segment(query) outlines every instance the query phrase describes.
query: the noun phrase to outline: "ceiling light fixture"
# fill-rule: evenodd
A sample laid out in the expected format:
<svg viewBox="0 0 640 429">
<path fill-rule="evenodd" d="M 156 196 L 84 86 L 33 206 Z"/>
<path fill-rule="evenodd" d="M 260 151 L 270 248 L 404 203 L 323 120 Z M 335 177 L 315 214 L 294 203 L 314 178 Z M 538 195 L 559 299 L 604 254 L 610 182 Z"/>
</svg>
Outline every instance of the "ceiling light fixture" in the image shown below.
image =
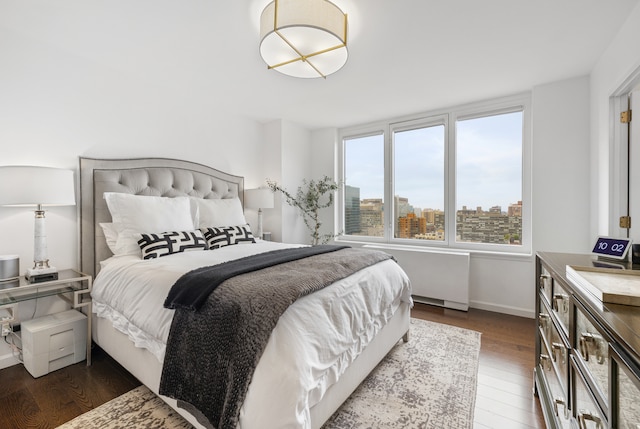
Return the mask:
<svg viewBox="0 0 640 429">
<path fill-rule="evenodd" d="M 290 76 L 304 78 L 323 78 L 339 70 L 347 62 L 347 15 L 333 3 L 327 0 L 275 0 L 268 4 L 262 12 L 260 27 L 260 53 L 269 68 Z"/>
</svg>

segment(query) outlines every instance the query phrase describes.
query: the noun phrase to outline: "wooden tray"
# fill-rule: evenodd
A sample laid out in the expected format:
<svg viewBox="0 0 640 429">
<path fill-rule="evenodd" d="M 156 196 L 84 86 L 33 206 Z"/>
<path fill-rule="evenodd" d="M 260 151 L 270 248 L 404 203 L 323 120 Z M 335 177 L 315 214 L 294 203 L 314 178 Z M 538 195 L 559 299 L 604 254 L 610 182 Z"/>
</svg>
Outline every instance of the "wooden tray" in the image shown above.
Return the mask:
<svg viewBox="0 0 640 429">
<path fill-rule="evenodd" d="M 589 292 L 602 302 L 635 306 L 640 306 L 640 272 L 627 270 L 573 266 L 567 265 L 566 272 L 568 279 L 572 281 Z"/>
</svg>

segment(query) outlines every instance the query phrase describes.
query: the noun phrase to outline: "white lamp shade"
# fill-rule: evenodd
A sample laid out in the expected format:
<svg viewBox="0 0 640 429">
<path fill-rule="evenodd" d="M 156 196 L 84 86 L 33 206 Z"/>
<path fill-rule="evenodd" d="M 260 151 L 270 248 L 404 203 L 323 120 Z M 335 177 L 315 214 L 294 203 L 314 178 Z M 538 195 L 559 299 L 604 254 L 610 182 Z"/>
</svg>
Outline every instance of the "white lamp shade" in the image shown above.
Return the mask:
<svg viewBox="0 0 640 429">
<path fill-rule="evenodd" d="M 245 190 L 245 204 L 246 208 L 255 209 L 266 209 L 274 207 L 274 197 L 273 193 L 270 189 L 266 188 L 260 188 L 254 189 Z"/>
<path fill-rule="evenodd" d="M 347 42 L 347 16 L 334 4 L 326 0 L 280 0 L 269 3 L 261 14 L 260 51 L 262 57 L 269 67 L 286 75 L 303 78 L 325 77 L 339 70 L 346 62 L 348 57 Z"/>
<path fill-rule="evenodd" d="M 0 205 L 11 206 L 56 205 L 75 205 L 75 195 L 74 174 L 72 170 L 32 166 L 0 166 Z"/>
</svg>

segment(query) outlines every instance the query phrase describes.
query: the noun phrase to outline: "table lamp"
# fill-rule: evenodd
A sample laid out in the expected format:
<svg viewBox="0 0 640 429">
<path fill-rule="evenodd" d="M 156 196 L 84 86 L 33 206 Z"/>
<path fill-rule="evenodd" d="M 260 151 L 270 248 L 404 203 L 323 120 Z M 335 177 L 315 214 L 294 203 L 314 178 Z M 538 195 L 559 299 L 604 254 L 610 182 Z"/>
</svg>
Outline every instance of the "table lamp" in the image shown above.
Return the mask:
<svg viewBox="0 0 640 429">
<path fill-rule="evenodd" d="M 73 171 L 69 170 L 45 167 L 29 166 L 0 166 L 0 205 L 7 206 L 36 206 L 35 215 L 34 240 L 34 267 L 27 270 L 26 277 L 29 282 L 40 282 L 58 279 L 58 272 L 56 268 L 49 265 L 45 224 L 45 211 L 42 206 L 69 205 L 75 205 L 75 191 Z"/>
<path fill-rule="evenodd" d="M 262 239 L 263 237 L 262 208 L 274 208 L 274 196 L 272 191 L 267 188 L 258 188 L 254 189 L 245 190 L 245 204 L 246 208 L 254 209 L 258 208 L 258 225 L 257 236 Z"/>
</svg>

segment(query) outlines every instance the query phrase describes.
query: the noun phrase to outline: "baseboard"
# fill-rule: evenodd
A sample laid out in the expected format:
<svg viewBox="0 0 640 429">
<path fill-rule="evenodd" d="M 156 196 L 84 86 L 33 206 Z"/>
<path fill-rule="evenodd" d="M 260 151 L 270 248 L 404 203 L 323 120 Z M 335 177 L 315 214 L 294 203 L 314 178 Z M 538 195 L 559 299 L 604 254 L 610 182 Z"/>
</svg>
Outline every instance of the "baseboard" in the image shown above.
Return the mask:
<svg viewBox="0 0 640 429">
<path fill-rule="evenodd" d="M 6 368 L 10 367 L 14 365 L 20 364 L 20 361 L 11 353 L 8 354 L 0 355 L 0 370 Z"/>
<path fill-rule="evenodd" d="M 511 315 L 528 318 L 532 319 L 536 317 L 534 309 L 528 309 L 509 306 L 501 305 L 493 303 L 477 301 L 470 301 L 470 307 L 473 308 Z"/>
<path fill-rule="evenodd" d="M 450 308 L 454 310 L 458 310 L 465 311 L 469 310 L 469 304 L 460 302 L 448 301 L 442 300 L 444 299 L 429 298 L 422 296 L 415 295 L 411 295 L 411 296 L 415 302 L 419 302 L 423 304 L 436 305 L 434 306 Z"/>
</svg>

